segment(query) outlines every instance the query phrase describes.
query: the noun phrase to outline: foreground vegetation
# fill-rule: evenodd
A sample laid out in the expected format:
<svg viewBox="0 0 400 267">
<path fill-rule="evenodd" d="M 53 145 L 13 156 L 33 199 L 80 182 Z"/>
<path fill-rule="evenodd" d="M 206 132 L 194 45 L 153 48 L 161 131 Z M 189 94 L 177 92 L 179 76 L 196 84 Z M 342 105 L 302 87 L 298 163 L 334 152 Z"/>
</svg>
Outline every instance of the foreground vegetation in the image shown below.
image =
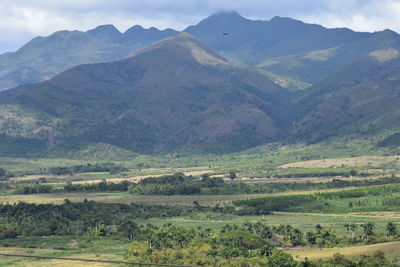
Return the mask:
<svg viewBox="0 0 400 267">
<path fill-rule="evenodd" d="M 317 193 L 305 195 L 294 195 L 270 197 L 233 201 L 234 205 L 244 207 L 242 210 L 243 214 L 264 214 L 273 211 L 286 211 L 309 212 L 313 212 L 317 210 L 322 213 L 337 213 L 360 212 L 383 211 L 400 211 L 399 205 L 400 201 L 399 192 L 400 194 L 400 185 L 389 185 L 391 186 L 374 187 L 341 191 L 335 192 L 331 192 Z"/>
<path fill-rule="evenodd" d="M 325 151 L 316 146 L 291 148 L 287 150 L 271 146 L 223 156 L 212 155 L 189 157 L 182 155 L 168 155 L 164 157 L 137 156 L 127 161 L 101 161 L 62 159 L 4 159 L 0 164 L 0 244 L 6 251 L 32 255 L 54 256 L 214 266 L 399 266 L 398 258 L 400 217 L 399 202 L 400 163 L 397 156 L 385 148 L 368 151 L 368 145 L 359 143 L 339 150 L 328 147 Z M 1 257 L 0 265 L 36 266 L 63 265 L 55 260 L 36 260 Z M 329 159 L 329 157 L 339 156 L 347 158 Z M 358 153 L 369 156 L 356 157 Z"/>
<path fill-rule="evenodd" d="M 339 236 L 329 227 L 324 227 L 317 223 L 312 231 L 304 232 L 300 229 L 287 224 L 271 226 L 261 221 L 252 222 L 248 221 L 240 225 L 224 224 L 222 228 L 218 230 L 209 228 L 191 227 L 173 224 L 166 224 L 162 226 L 134 223 L 139 219 L 144 219 L 150 217 L 169 217 L 183 216 L 201 212 L 208 212 L 202 208 L 164 207 L 154 206 L 111 204 L 104 204 L 86 201 L 82 203 L 72 203 L 67 200 L 61 205 L 41 205 L 20 203 L 12 205 L 6 204 L 0 206 L 1 221 L 0 238 L 2 246 L 11 246 L 16 245 L 15 238 L 20 246 L 34 247 L 38 240 L 26 238 L 31 237 L 59 236 L 61 240 L 52 239 L 51 245 L 53 249 L 64 249 L 62 245 L 57 247 L 57 242 L 63 243 L 67 240 L 73 238 L 78 239 L 77 248 L 87 248 L 92 246 L 103 239 L 120 240 L 121 244 L 129 244 L 124 254 L 126 259 L 138 262 L 170 263 L 215 266 L 236 266 L 242 262 L 270 266 L 296 266 L 295 260 L 289 255 L 275 248 L 280 247 L 301 247 L 307 245 L 313 247 L 327 247 L 347 244 L 387 242 L 395 240 L 399 237 L 396 224 L 391 222 L 386 224 L 386 237 L 382 237 L 378 240 L 374 231 L 374 223 L 368 223 L 360 225 L 363 230 L 363 234 L 357 237 L 354 233 L 357 228 L 355 224 L 345 226 L 352 235 Z M 384 264 L 389 263 L 380 255 L 375 255 L 370 260 L 379 260 Z M 219 210 L 213 209 L 214 212 L 229 214 L 235 211 L 229 209 Z M 50 246 L 44 243 L 39 246 Z"/>
</svg>

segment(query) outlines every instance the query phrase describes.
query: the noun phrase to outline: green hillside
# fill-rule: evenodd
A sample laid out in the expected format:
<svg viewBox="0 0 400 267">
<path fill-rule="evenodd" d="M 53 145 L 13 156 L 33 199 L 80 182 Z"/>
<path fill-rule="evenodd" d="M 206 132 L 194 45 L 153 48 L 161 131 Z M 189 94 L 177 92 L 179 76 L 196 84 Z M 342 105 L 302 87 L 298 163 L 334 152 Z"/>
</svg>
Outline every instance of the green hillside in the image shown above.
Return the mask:
<svg viewBox="0 0 400 267">
<path fill-rule="evenodd" d="M 161 31 L 154 28 L 148 29 L 144 29 L 139 26 L 133 27 L 124 33 L 119 32 L 113 25 L 103 25 L 87 32 L 75 31 L 58 31 L 47 37 L 36 37 L 17 51 L 0 55 L 0 90 L 14 87 L 18 85 L 37 82 L 49 79 L 59 73 L 77 65 L 88 63 L 98 63 L 118 60 L 123 58 L 132 52 L 144 46 L 177 33 L 176 31 L 168 30 Z"/>
<path fill-rule="evenodd" d="M 366 39 L 360 42 L 356 42 L 342 45 L 322 50 L 316 50 L 309 52 L 280 57 L 271 57 L 257 66 L 257 67 L 273 73 L 308 83 L 315 83 L 322 80 L 337 71 L 341 68 L 349 64 L 373 51 L 392 48 L 396 49 L 400 49 L 400 36 L 396 33 L 386 29 L 385 31 L 373 33 Z"/>
<path fill-rule="evenodd" d="M 38 143 L 34 152 L 46 149 L 78 149 L 91 143 L 104 143 L 141 153 L 177 150 L 192 150 L 217 153 L 240 150 L 278 139 L 283 130 L 287 125 L 287 91 L 277 86 L 270 80 L 256 71 L 234 67 L 223 58 L 188 34 L 184 33 L 167 39 L 146 48 L 123 60 L 110 63 L 82 65 L 71 69 L 45 82 L 23 86 L 2 92 L 0 99 L 3 110 L 7 110 L 0 118 L 3 124 L 4 138 L 16 140 L 21 137 L 25 142 Z M 25 111 L 31 115 L 25 119 L 18 115 Z M 6 124 L 16 124 L 16 129 L 11 131 Z"/>
<path fill-rule="evenodd" d="M 361 137 L 387 132 L 399 129 L 400 113 L 399 92 L 400 84 L 400 71 L 399 67 L 400 61 L 400 51 L 393 49 L 387 49 L 372 52 L 367 56 L 340 70 L 321 82 L 316 84 L 307 90 L 294 108 L 298 121 L 294 130 L 294 136 L 308 142 L 316 142 L 330 137 L 351 134 Z"/>
</svg>

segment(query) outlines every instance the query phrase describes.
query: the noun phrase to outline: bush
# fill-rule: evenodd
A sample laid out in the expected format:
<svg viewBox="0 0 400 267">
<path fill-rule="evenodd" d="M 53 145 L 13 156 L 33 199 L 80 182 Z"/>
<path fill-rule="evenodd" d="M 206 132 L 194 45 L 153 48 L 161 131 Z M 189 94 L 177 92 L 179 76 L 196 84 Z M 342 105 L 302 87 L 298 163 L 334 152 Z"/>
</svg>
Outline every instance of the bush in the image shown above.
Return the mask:
<svg viewBox="0 0 400 267">
<path fill-rule="evenodd" d="M 8 229 L 5 230 L 4 230 L 0 233 L 0 237 L 3 238 L 15 238 L 19 235 L 18 234 L 16 231 Z"/>
<path fill-rule="evenodd" d="M 268 263 L 270 267 L 292 267 L 296 266 L 296 263 L 292 257 L 292 256 L 280 250 L 274 250 L 271 256 L 268 257 Z"/>
</svg>

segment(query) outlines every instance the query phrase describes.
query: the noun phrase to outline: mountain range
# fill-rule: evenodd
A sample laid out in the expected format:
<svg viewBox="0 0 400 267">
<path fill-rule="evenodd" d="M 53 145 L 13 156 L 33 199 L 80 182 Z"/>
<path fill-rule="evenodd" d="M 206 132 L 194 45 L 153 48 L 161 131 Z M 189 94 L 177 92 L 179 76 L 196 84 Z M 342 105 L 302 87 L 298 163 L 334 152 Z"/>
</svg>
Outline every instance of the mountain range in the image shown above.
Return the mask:
<svg viewBox="0 0 400 267">
<path fill-rule="evenodd" d="M 29 139 L 41 140 L 43 147 L 52 147 L 61 143 L 73 144 L 106 143 L 141 153 L 171 150 L 178 147 L 183 149 L 213 152 L 243 149 L 277 139 L 285 126 L 287 92 L 260 73 L 254 70 L 235 67 L 224 58 L 213 51 L 187 33 L 182 33 L 142 49 L 125 59 L 109 63 L 87 64 L 75 67 L 60 74 L 49 80 L 37 84 L 27 85 L 4 91 L 0 94 L 0 102 L 3 110 L 1 118 L 3 135 Z"/>
<path fill-rule="evenodd" d="M 155 28 L 145 29 L 137 25 L 122 33 L 111 25 L 103 25 L 87 32 L 61 31 L 46 37 L 37 37 L 16 52 L 0 55 L 0 88 L 16 87 L 0 92 L 0 152 L 6 155 L 43 155 L 51 151 L 73 151 L 95 146 L 108 146 L 115 150 L 143 153 L 159 153 L 184 150 L 199 153 L 222 153 L 241 150 L 274 141 L 314 143 L 340 136 L 362 137 L 381 134 L 383 138 L 378 145 L 397 145 L 400 116 L 400 38 L 398 34 L 389 30 L 372 33 L 355 32 L 348 29 L 330 29 L 288 18 L 275 17 L 266 21 L 249 20 L 234 12 L 224 12 L 211 16 L 180 33 L 170 29 L 161 31 Z"/>
<path fill-rule="evenodd" d="M 246 19 L 236 12 L 221 12 L 213 15 L 203 20 L 196 25 L 190 26 L 182 31 L 189 33 L 225 57 L 231 62 L 241 65 L 257 66 L 267 71 L 283 77 L 307 83 L 313 83 L 330 74 L 359 57 L 375 50 L 399 46 L 399 35 L 389 30 L 375 33 L 367 33 L 355 32 L 345 28 L 333 29 L 328 29 L 319 25 L 309 24 L 289 18 L 275 17 L 270 20 L 263 21 Z M 178 33 L 179 32 L 171 29 L 161 30 L 154 28 L 145 29 L 138 25 L 132 27 L 123 33 L 119 32 L 113 25 L 102 25 L 86 32 L 76 31 L 59 31 L 47 37 L 38 37 L 29 42 L 16 52 L 0 54 L 0 90 L 14 87 L 18 85 L 46 80 L 63 71 L 81 64 L 109 62 L 122 59 L 133 52 L 145 46 Z"/>
<path fill-rule="evenodd" d="M 119 32 L 113 25 L 103 25 L 87 32 L 75 31 L 62 31 L 56 32 L 47 37 L 36 37 L 17 51 L 0 55 L 0 89 L 4 89 L 23 84 L 32 83 L 46 80 L 63 71 L 75 66 L 82 64 L 106 62 L 121 59 L 136 50 L 155 41 L 171 36 L 178 32 L 168 29 L 161 31 L 155 28 L 145 29 L 139 26 L 134 26 L 123 33 Z"/>
</svg>

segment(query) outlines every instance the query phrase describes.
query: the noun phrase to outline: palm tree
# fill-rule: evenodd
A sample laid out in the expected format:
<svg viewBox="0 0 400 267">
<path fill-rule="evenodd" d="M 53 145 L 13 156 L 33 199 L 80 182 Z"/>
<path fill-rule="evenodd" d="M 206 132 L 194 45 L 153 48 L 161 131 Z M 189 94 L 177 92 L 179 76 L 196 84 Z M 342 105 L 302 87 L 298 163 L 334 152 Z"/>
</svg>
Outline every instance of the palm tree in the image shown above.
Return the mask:
<svg viewBox="0 0 400 267">
<path fill-rule="evenodd" d="M 350 224 L 344 224 L 344 226 L 347 232 L 350 232 Z"/>
<path fill-rule="evenodd" d="M 307 232 L 306 237 L 307 240 L 311 245 L 316 244 L 316 238 L 313 232 Z"/>
<path fill-rule="evenodd" d="M 354 239 L 355 233 L 355 232 L 358 227 L 356 224 L 351 224 L 350 226 L 350 230 L 352 233 L 352 239 Z"/>
<path fill-rule="evenodd" d="M 315 227 L 317 234 L 320 234 L 323 228 L 320 224 L 317 224 Z"/>
<path fill-rule="evenodd" d="M 364 233 L 364 237 L 367 239 L 369 236 L 374 235 L 373 228 L 374 230 L 375 225 L 373 223 L 369 222 L 365 224 L 362 224 L 361 226 L 363 229 Z"/>
<path fill-rule="evenodd" d="M 344 226 L 347 232 L 351 232 L 352 236 L 353 240 L 354 238 L 356 228 L 357 230 L 357 225 L 353 224 L 344 224 Z"/>
<path fill-rule="evenodd" d="M 386 227 L 387 232 L 387 236 L 396 236 L 397 234 L 397 227 L 393 222 L 389 222 Z"/>
</svg>

